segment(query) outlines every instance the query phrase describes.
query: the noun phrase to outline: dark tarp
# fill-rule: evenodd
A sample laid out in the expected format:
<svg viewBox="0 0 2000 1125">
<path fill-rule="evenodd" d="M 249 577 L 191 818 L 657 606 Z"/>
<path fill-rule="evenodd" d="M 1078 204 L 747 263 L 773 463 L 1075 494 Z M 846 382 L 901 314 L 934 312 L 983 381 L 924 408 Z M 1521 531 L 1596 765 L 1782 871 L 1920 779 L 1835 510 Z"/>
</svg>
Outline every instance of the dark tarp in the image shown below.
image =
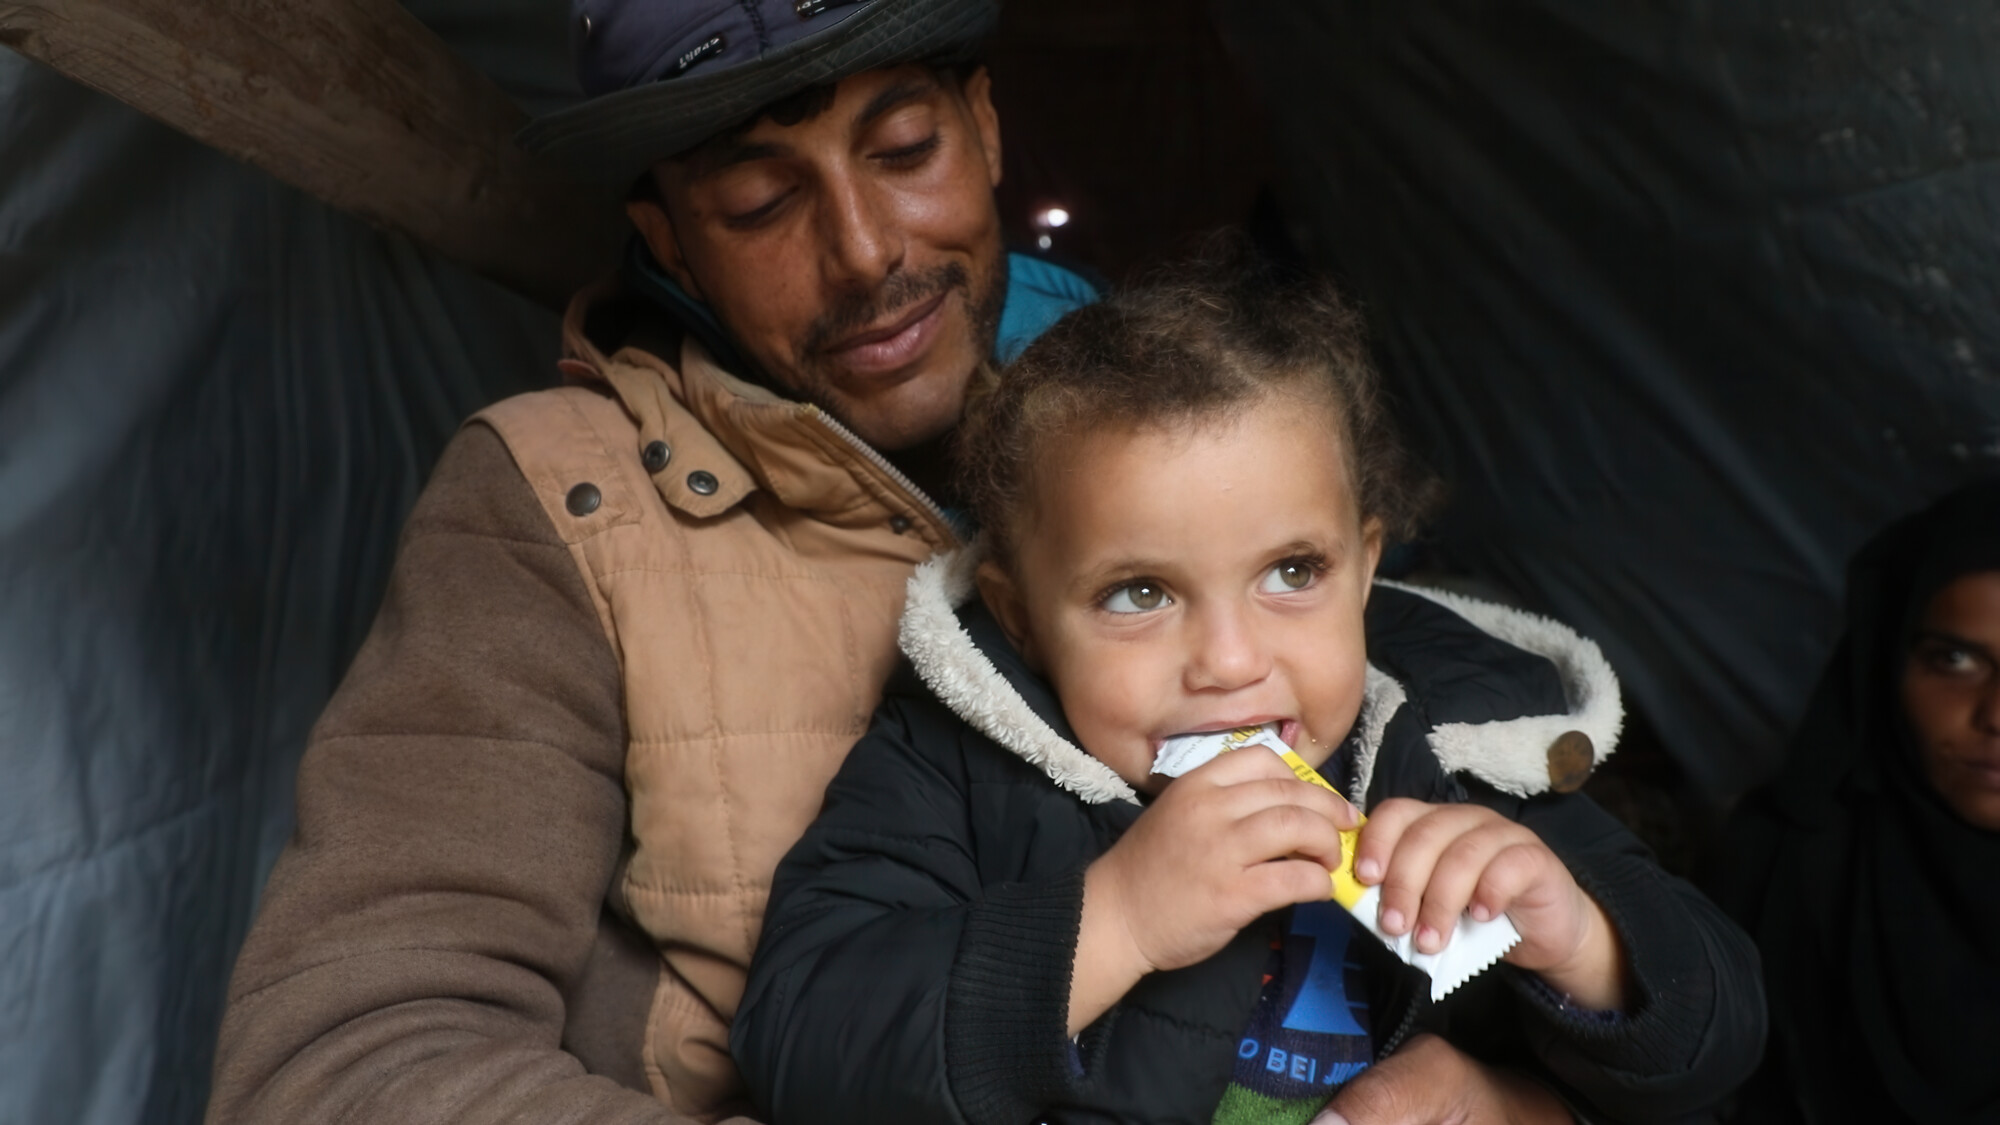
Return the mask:
<svg viewBox="0 0 2000 1125">
<path fill-rule="evenodd" d="M 400 524 L 443 444 L 464 416 L 495 397 L 554 379 L 555 316 L 315 202 L 25 58 L 0 50 L 0 1123 L 14 1125 L 179 1125 L 200 1120 L 226 978 L 267 868 L 290 831 L 293 769 L 307 733 L 372 618 Z M 562 6 L 448 0 L 419 6 L 452 43 L 528 102 L 563 96 Z M 536 53 L 511 48 L 535 29 Z"/>
<path fill-rule="evenodd" d="M 1414 435 L 1456 490 L 1437 537 L 1445 558 L 1598 638 L 1672 753 L 1710 795 L 1729 796 L 1770 772 L 1836 634 L 1844 560 L 1870 530 L 1965 478 L 2000 466 L 2000 4 L 1989 0 L 1758 0 L 1606 4 L 1575 0 L 1383 4 L 1330 0 L 1216 0 L 1216 18 L 1269 107 L 1286 212 L 1310 253 L 1369 303 L 1378 346 Z"/>
</svg>

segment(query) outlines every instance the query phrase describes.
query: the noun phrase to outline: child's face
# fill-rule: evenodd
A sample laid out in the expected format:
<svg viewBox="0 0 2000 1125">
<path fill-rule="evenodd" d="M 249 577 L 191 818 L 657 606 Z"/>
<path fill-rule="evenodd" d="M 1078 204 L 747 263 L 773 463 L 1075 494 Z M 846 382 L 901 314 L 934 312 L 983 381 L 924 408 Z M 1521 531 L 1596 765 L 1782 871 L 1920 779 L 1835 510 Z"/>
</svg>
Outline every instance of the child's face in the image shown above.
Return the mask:
<svg viewBox="0 0 2000 1125">
<path fill-rule="evenodd" d="M 1238 417 L 1180 432 L 1105 432 L 1076 442 L 1041 467 L 1010 575 L 991 562 L 978 575 L 983 597 L 1033 667 L 1050 679 L 1084 748 L 1141 791 L 1157 792 L 1168 780 L 1149 771 L 1163 739 L 1179 734 L 1281 720 L 1284 738 L 1316 765 L 1346 736 L 1359 711 L 1365 674 L 1363 611 L 1381 546 L 1379 524 L 1363 526 L 1329 408 L 1275 395 Z"/>
</svg>

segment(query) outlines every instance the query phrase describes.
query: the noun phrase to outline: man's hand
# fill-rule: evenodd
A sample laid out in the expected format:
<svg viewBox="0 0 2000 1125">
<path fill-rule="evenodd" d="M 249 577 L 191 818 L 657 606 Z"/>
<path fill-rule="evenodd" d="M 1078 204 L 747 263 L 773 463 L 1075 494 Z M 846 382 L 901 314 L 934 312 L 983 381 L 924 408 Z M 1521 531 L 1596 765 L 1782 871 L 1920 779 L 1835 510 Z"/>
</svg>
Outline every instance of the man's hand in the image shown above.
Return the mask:
<svg viewBox="0 0 2000 1125">
<path fill-rule="evenodd" d="M 1418 1035 L 1394 1055 L 1368 1069 L 1349 1083 L 1314 1121 L 1312 1125 L 1520 1125 L 1574 1122 L 1571 1113 L 1546 1089 L 1522 1076 L 1483 1065 L 1434 1035 Z"/>
<path fill-rule="evenodd" d="M 1375 808 L 1358 839 L 1355 872 L 1359 882 L 1381 885 L 1379 925 L 1386 934 L 1400 935 L 1414 930 L 1419 951 L 1437 953 L 1463 912 L 1481 921 L 1506 913 L 1523 938 L 1504 959 L 1535 973 L 1577 1005 L 1598 1010 L 1621 1010 L 1625 1000 L 1623 952 L 1603 910 L 1579 887 L 1565 865 L 1532 830 L 1480 805 L 1434 805 L 1394 798 Z"/>
<path fill-rule="evenodd" d="M 1356 826 L 1359 814 L 1340 796 L 1300 782 L 1277 754 L 1248 750 L 1225 754 L 1171 783 L 1113 847 L 1088 868 L 1070 1003 L 1069 1032 L 1073 1036 L 1108 1009 L 1147 973 L 1191 965 L 1213 955 L 1256 918 L 1287 905 L 1329 898 L 1329 872 L 1341 862 L 1340 830 Z"/>
</svg>

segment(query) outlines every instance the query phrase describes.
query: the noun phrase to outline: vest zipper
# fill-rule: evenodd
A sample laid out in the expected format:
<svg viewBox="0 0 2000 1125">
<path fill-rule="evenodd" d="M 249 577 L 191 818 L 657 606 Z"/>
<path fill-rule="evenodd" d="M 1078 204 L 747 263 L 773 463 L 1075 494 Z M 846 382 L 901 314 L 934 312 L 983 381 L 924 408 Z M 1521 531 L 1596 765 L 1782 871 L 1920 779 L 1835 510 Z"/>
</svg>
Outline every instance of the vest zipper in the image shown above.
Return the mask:
<svg viewBox="0 0 2000 1125">
<path fill-rule="evenodd" d="M 829 414 L 816 405 L 806 404 L 800 408 L 805 414 L 816 419 L 847 444 L 866 461 L 881 471 L 905 491 L 930 515 L 952 545 L 960 543 L 958 535 L 941 507 L 932 500 L 909 478 L 878 452 Z"/>
</svg>

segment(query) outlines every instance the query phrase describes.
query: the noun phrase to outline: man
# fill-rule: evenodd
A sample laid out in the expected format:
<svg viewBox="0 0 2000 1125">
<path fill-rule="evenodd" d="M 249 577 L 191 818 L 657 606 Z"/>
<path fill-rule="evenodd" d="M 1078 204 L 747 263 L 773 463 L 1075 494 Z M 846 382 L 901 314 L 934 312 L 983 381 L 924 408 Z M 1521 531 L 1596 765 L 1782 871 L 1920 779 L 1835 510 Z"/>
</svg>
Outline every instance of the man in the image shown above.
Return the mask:
<svg viewBox="0 0 2000 1125">
<path fill-rule="evenodd" d="M 892 665 L 904 584 L 916 563 L 959 539 L 935 492 L 939 450 L 981 362 L 1017 348 L 1093 290 L 1064 270 L 1004 253 L 994 195 L 1002 152 L 985 70 L 968 64 L 998 15 L 992 0 L 763 1 L 583 0 L 575 12 L 581 72 L 592 101 L 536 124 L 523 140 L 585 176 L 636 184 L 629 210 L 642 241 L 617 281 L 579 295 L 565 322 L 567 387 L 500 403 L 472 420 L 444 456 L 409 522 L 381 615 L 300 765 L 298 825 L 238 965 L 219 1049 L 210 1121 L 663 1121 L 727 1113 L 742 1095 L 726 1042 L 773 868 L 817 810 L 825 784 L 863 728 Z"/>
<path fill-rule="evenodd" d="M 629 211 L 640 238 L 618 279 L 578 295 L 564 324 L 568 387 L 509 400 L 475 416 L 447 451 L 409 521 L 379 621 L 315 732 L 299 773 L 297 834 L 276 868 L 235 974 L 218 1053 L 210 1122 L 674 1122 L 746 1109 L 726 1044 L 774 867 L 817 810 L 826 783 L 866 723 L 896 656 L 895 627 L 911 568 L 960 537 L 938 488 L 940 452 L 981 362 L 1011 354 L 1093 291 L 1073 274 L 1004 252 L 994 198 L 1002 150 L 986 72 L 971 63 L 998 15 L 995 0 L 579 0 L 574 16 L 587 103 L 532 125 L 523 140 L 582 175 L 635 184 Z M 1377 1101 L 1420 1120 L 1449 1095 L 1497 1108 L 1484 1070 L 1433 1040 L 1378 1082 Z"/>
</svg>

